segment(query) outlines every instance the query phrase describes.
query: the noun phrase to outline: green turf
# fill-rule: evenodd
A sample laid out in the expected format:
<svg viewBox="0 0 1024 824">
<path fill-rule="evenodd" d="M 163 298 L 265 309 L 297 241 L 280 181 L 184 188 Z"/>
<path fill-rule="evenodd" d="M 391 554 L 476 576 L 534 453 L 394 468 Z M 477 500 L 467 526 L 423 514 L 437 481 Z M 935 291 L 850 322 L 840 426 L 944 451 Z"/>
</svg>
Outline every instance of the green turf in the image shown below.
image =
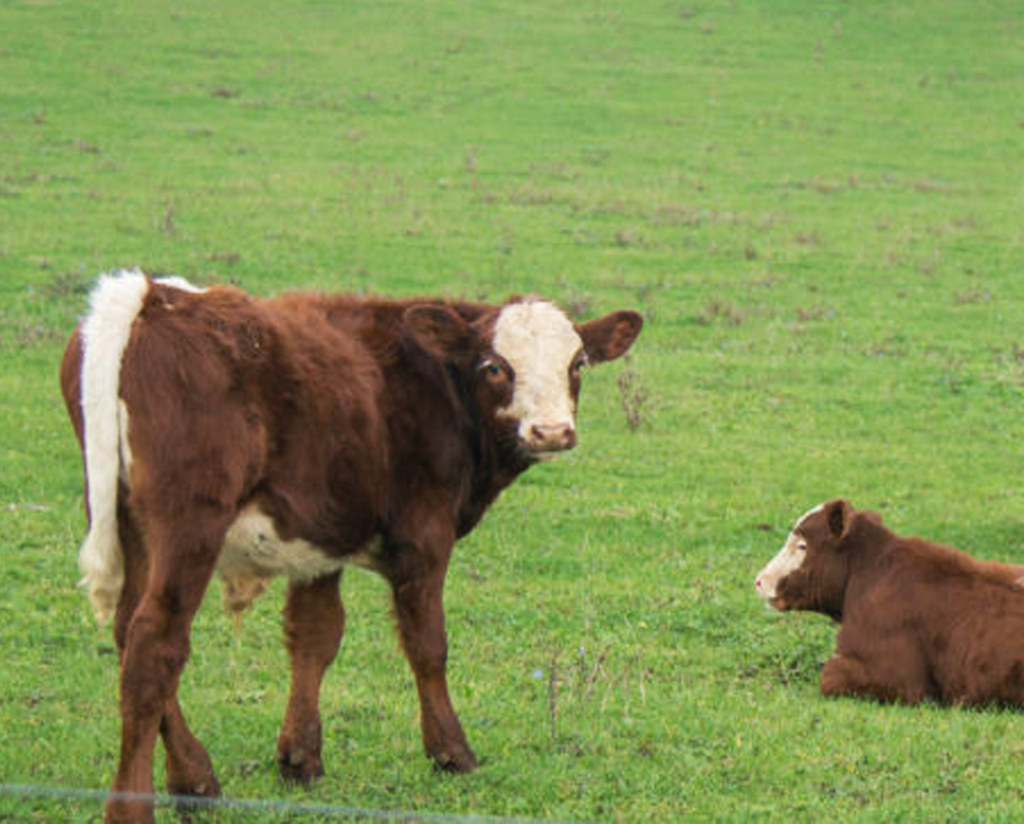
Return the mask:
<svg viewBox="0 0 1024 824">
<path fill-rule="evenodd" d="M 212 596 L 199 616 L 182 690 L 185 709 L 211 752 L 227 796 L 445 813 L 620 821 L 680 819 L 1013 821 L 1024 805 L 1024 723 L 1016 712 L 887 707 L 819 697 L 817 677 L 835 630 L 822 616 L 768 614 L 751 582 L 801 512 L 836 494 L 880 511 L 896 531 L 925 535 L 986 557 L 1024 561 L 1024 230 L 1024 13 L 1016 1 L 681 0 L 279 2 L 262 10 L 243 3 L 7 0 L 0 7 L 0 783 L 102 789 L 110 783 L 117 753 L 116 664 L 108 629 L 96 628 L 76 583 L 76 550 L 83 533 L 79 459 L 56 387 L 58 358 L 97 272 L 131 265 L 270 294 L 294 287 L 500 299 L 514 292 L 542 292 L 584 319 L 621 306 L 642 309 L 648 325 L 629 359 L 586 375 L 577 451 L 525 475 L 458 548 L 447 585 L 453 696 L 483 767 L 466 778 L 435 775 L 421 754 L 412 678 L 394 640 L 384 584 L 359 570 L 345 577 L 349 635 L 324 688 L 326 778 L 308 792 L 281 785 L 272 758 L 288 684 L 279 626 L 281 583 L 255 608 L 238 638 Z M 87 820 L 100 814 L 98 802 L 0 797 L 0 820 Z"/>
</svg>

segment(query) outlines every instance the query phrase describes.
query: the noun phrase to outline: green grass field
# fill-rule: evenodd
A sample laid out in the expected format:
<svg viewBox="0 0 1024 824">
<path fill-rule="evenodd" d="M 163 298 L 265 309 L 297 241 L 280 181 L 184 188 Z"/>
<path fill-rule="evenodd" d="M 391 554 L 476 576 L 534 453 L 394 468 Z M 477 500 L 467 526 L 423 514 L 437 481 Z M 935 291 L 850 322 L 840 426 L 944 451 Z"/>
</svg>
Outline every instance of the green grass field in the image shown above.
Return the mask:
<svg viewBox="0 0 1024 824">
<path fill-rule="evenodd" d="M 211 596 L 196 623 L 182 701 L 231 798 L 454 814 L 591 820 L 1000 821 L 1024 817 L 1024 719 L 1021 714 L 822 700 L 816 682 L 836 631 L 821 615 L 769 613 L 754 594 L 752 580 L 805 509 L 834 495 L 880 511 L 895 531 L 923 535 L 989 558 L 1024 561 L 1024 109 L 1024 12 L 1017 1 L 599 0 L 279 2 L 261 12 L 242 2 L 145 4 L 116 0 L 3 0 L 0 4 L 0 784 L 106 789 L 117 755 L 116 660 L 109 628 L 97 628 L 77 583 L 76 551 L 84 532 L 80 460 L 56 387 L 59 357 L 97 272 L 135 265 L 266 294 L 297 288 L 490 298 L 536 290 L 584 318 L 624 306 L 643 310 L 648 325 L 629 359 L 586 375 L 577 451 L 525 475 L 459 547 L 447 583 L 453 698 L 483 767 L 470 777 L 438 776 L 421 754 L 414 686 L 393 633 L 384 583 L 366 572 L 347 572 L 348 636 L 324 687 L 326 777 L 309 791 L 283 786 L 272 757 L 289 683 L 280 633 L 281 582 L 255 607 L 239 637 Z M 0 821 L 95 820 L 99 801 L 0 796 Z M 253 813 L 223 812 L 199 820 L 251 821 Z"/>
</svg>

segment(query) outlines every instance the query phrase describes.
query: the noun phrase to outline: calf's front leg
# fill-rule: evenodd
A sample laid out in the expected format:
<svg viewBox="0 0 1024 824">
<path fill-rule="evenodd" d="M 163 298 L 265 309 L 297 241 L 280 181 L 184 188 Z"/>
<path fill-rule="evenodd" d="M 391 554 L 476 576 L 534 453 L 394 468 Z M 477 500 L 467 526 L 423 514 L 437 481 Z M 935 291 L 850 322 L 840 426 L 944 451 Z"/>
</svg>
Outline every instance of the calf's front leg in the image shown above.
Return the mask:
<svg viewBox="0 0 1024 824">
<path fill-rule="evenodd" d="M 441 770 L 464 773 L 477 769 L 478 761 L 467 741 L 450 699 L 446 680 L 447 645 L 442 596 L 444 578 L 451 549 L 451 541 L 436 554 L 418 557 L 390 576 L 400 639 L 414 675 L 421 709 L 421 728 L 425 752 Z"/>
<path fill-rule="evenodd" d="M 911 650 L 895 649 L 884 655 L 869 659 L 849 653 L 837 654 L 827 661 L 823 668 L 820 681 L 820 691 L 827 697 L 848 696 L 870 698 L 885 702 L 917 703 L 930 696 L 929 683 L 916 654 Z"/>
<path fill-rule="evenodd" d="M 820 679 L 820 692 L 827 697 L 857 696 L 871 695 L 866 669 L 859 660 L 851 656 L 837 654 L 828 660 L 823 667 Z"/>
</svg>

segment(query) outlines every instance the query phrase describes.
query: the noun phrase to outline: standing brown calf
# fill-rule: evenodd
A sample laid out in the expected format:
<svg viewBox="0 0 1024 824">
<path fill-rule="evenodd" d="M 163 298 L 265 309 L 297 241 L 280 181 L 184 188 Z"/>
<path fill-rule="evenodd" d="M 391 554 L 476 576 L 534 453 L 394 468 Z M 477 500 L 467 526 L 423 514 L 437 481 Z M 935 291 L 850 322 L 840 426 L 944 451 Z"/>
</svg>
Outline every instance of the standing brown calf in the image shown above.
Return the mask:
<svg viewBox="0 0 1024 824">
<path fill-rule="evenodd" d="M 441 768 L 465 773 L 477 764 L 451 703 L 446 682 L 447 645 L 442 602 L 443 583 L 454 543 L 475 527 L 496 496 L 535 461 L 576 445 L 575 420 L 582 368 L 624 355 L 641 330 L 641 316 L 625 310 L 576 326 L 552 303 L 518 299 L 499 306 L 435 300 L 396 301 L 302 293 L 264 301 L 227 287 L 201 291 L 178 279 L 152 280 L 137 271 L 100 279 L 87 318 L 68 344 L 61 370 L 62 391 L 84 455 L 90 529 L 79 556 L 85 585 L 99 617 L 112 614 L 121 667 L 121 750 L 113 789 L 122 793 L 152 793 L 152 757 L 158 735 L 166 748 L 168 789 L 174 794 L 217 795 L 220 788 L 205 749 L 188 728 L 177 699 L 178 678 L 188 656 L 191 621 L 215 572 L 224 577 L 226 605 L 239 614 L 276 574 L 290 577 L 283 627 L 292 667 L 291 693 L 276 752 L 282 777 L 304 783 L 322 774 L 319 692 L 322 678 L 339 648 L 346 620 L 338 589 L 343 566 L 357 564 L 381 574 L 391 586 L 399 636 L 416 680 L 425 753 Z M 150 819 L 153 808 L 141 800 L 116 796 L 107 804 L 108 821 Z"/>
<path fill-rule="evenodd" d="M 966 705 L 1002 703 L 1024 706 L 1024 567 L 977 560 L 955 549 L 916 538 L 901 538 L 884 527 L 877 513 L 857 511 L 845 500 L 834 500 L 817 507 L 798 520 L 784 547 L 756 578 L 756 591 L 778 610 L 809 610 L 824 613 L 841 623 L 835 655 L 824 665 L 820 684 L 823 695 L 848 695 L 911 703 L 927 700 Z"/>
</svg>

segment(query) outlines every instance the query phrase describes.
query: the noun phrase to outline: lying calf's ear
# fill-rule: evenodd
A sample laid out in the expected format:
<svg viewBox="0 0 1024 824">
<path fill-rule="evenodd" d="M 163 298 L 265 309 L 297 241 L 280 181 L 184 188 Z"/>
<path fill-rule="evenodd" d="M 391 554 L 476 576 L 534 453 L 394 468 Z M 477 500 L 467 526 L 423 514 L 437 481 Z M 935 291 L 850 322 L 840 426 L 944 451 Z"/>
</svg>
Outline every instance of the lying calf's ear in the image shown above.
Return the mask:
<svg viewBox="0 0 1024 824">
<path fill-rule="evenodd" d="M 854 507 L 843 498 L 828 502 L 825 506 L 825 513 L 830 532 L 833 538 L 840 539 L 846 537 L 852 527 L 852 523 L 856 513 Z"/>
<path fill-rule="evenodd" d="M 474 334 L 471 328 L 456 312 L 445 306 L 438 304 L 416 304 L 405 310 L 404 321 L 407 330 L 420 347 L 430 354 L 444 360 L 451 360 L 470 353 L 473 345 Z"/>
<path fill-rule="evenodd" d="M 868 522 L 876 526 L 881 526 L 883 523 L 882 517 L 878 512 L 865 510 L 861 510 L 858 514 Z"/>
<path fill-rule="evenodd" d="M 576 328 L 582 339 L 587 356 L 591 363 L 598 363 L 613 360 L 625 354 L 637 338 L 643 326 L 642 316 L 637 312 L 622 310 L 588 322 Z"/>
</svg>

